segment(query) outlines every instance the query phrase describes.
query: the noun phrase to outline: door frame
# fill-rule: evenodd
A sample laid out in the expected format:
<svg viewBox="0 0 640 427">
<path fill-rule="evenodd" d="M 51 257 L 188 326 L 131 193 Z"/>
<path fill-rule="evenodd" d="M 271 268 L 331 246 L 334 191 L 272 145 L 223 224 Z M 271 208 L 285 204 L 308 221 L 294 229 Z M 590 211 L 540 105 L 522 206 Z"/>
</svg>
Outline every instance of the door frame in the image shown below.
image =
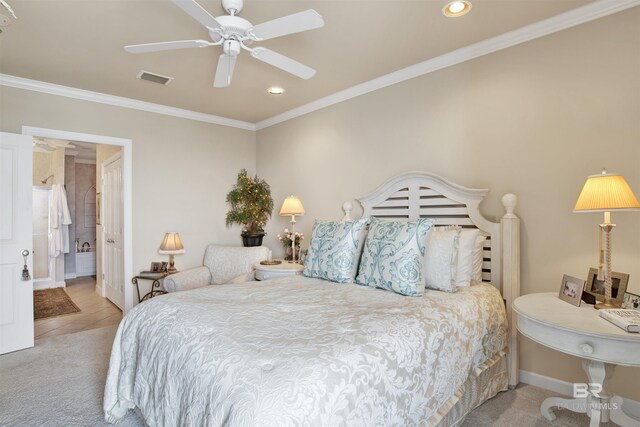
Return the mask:
<svg viewBox="0 0 640 427">
<path fill-rule="evenodd" d="M 22 134 L 37 137 L 76 141 L 97 144 L 113 145 L 122 147 L 123 173 L 124 241 L 123 255 L 124 259 L 124 315 L 133 307 L 133 286 L 131 282 L 133 275 L 133 239 L 132 226 L 133 222 L 132 211 L 132 146 L 133 142 L 131 139 L 74 132 L 52 129 L 27 126 L 22 126 Z"/>
</svg>

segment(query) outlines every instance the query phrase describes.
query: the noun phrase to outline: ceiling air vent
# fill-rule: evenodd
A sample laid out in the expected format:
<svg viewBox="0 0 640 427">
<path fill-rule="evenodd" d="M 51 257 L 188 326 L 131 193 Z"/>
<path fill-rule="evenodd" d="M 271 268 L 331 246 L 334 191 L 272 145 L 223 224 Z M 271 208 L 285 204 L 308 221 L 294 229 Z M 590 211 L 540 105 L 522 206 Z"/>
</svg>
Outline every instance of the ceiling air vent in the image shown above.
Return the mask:
<svg viewBox="0 0 640 427">
<path fill-rule="evenodd" d="M 173 79 L 173 77 L 164 76 L 159 74 L 153 73 L 143 70 L 137 75 L 137 78 L 143 80 L 164 85 L 168 85 Z"/>
</svg>

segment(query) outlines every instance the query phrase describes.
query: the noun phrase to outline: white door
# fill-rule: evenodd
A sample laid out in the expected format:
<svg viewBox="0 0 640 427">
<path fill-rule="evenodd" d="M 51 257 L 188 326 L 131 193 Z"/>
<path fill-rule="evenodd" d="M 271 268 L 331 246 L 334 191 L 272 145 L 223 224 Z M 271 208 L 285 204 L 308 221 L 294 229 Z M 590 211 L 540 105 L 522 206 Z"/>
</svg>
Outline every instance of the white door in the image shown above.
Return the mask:
<svg viewBox="0 0 640 427">
<path fill-rule="evenodd" d="M 22 280 L 24 260 L 21 251 L 27 252 L 27 267 L 32 277 L 32 138 L 33 137 L 0 132 L 0 354 L 34 346 L 33 291 L 33 279 Z"/>
<path fill-rule="evenodd" d="M 103 252 L 102 258 L 103 274 L 103 284 L 105 291 L 105 296 L 122 310 L 124 309 L 124 291 L 123 224 L 124 220 L 123 209 L 123 170 L 121 153 L 108 160 L 103 167 L 102 180 L 102 200 Z"/>
</svg>

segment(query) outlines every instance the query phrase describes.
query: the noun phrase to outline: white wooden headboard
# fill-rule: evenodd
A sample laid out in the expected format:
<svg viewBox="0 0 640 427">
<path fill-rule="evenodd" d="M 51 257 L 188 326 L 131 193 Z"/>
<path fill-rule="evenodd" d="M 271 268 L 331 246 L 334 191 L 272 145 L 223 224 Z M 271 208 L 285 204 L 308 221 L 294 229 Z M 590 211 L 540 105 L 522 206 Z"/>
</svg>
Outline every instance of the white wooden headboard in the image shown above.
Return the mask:
<svg viewBox="0 0 640 427">
<path fill-rule="evenodd" d="M 520 287 L 519 218 L 513 213 L 517 200 L 516 195 L 508 194 L 501 199 L 506 212 L 499 222 L 493 222 L 487 219 L 480 213 L 479 206 L 489 189 L 471 189 L 452 183 L 437 175 L 426 172 L 408 172 L 389 179 L 371 193 L 357 198 L 364 210 L 363 216 L 394 219 L 405 219 L 432 218 L 436 220 L 436 225 L 458 225 L 465 228 L 478 228 L 487 238 L 484 249 L 483 281 L 492 283 L 501 293 L 504 298 L 509 322 L 509 386 L 515 386 L 518 382 L 518 367 L 517 334 L 514 315 L 511 308 L 513 300 L 520 295 Z M 352 205 L 348 201 L 342 206 L 349 219 Z"/>
</svg>

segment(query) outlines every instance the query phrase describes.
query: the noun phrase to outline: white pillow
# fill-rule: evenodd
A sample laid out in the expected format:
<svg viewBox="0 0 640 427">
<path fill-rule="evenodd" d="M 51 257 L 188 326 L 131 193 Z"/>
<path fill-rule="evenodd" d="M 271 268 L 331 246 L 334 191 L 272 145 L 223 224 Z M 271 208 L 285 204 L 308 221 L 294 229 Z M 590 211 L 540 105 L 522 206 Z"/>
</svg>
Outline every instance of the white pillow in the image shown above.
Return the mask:
<svg viewBox="0 0 640 427">
<path fill-rule="evenodd" d="M 456 282 L 456 287 L 467 287 L 471 285 L 474 260 L 473 256 L 476 244 L 476 240 L 479 236 L 479 229 L 472 229 L 470 230 L 461 230 L 460 233 L 458 255 L 457 263 Z"/>
<path fill-rule="evenodd" d="M 486 236 L 480 236 L 476 237 L 474 250 L 473 253 L 473 261 L 471 279 L 471 285 L 476 285 L 482 283 L 482 269 L 484 254 L 484 243 L 486 239 Z"/>
<path fill-rule="evenodd" d="M 434 289 L 449 292 L 456 292 L 456 280 L 458 249 L 460 237 L 460 230 L 455 229 L 442 231 L 438 230 L 432 230 L 429 234 L 426 241 L 425 266 L 425 279 L 426 288 Z"/>
</svg>

